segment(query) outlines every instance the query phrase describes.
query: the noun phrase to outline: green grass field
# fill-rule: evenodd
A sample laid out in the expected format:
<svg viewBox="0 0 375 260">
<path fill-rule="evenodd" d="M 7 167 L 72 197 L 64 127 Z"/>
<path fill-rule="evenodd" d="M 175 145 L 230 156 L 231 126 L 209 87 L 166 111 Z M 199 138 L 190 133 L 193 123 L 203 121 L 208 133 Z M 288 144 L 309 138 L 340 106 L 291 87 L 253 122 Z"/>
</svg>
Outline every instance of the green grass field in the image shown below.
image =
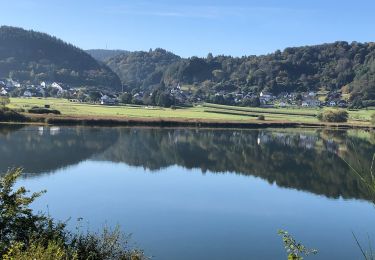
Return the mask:
<svg viewBox="0 0 375 260">
<path fill-rule="evenodd" d="M 194 119 L 209 120 L 232 121 L 254 121 L 260 115 L 264 115 L 267 121 L 305 122 L 318 122 L 316 116 L 322 109 L 290 108 L 261 108 L 239 107 L 210 104 L 205 104 L 189 108 L 171 109 L 167 108 L 124 105 L 112 106 L 107 106 L 83 103 L 74 103 L 64 99 L 48 98 L 11 98 L 11 102 L 9 106 L 13 108 L 21 108 L 27 110 L 34 106 L 39 106 L 50 105 L 51 108 L 59 110 L 64 116 L 109 117 L 144 118 L 169 119 L 173 118 L 180 119 Z M 357 111 L 349 111 L 350 118 L 349 122 L 365 123 L 369 123 L 371 116 L 375 111 L 373 110 L 359 110 Z"/>
</svg>

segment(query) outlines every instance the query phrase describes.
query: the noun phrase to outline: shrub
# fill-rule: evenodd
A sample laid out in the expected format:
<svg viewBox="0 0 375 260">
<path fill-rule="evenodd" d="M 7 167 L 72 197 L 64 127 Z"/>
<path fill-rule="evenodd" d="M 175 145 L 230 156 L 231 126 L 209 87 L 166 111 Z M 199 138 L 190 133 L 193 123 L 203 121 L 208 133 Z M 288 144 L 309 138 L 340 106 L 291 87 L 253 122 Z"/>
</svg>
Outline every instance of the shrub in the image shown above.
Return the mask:
<svg viewBox="0 0 375 260">
<path fill-rule="evenodd" d="M 259 120 L 265 121 L 263 120 L 265 120 L 265 116 L 264 115 L 260 115 L 256 118 Z"/>
<path fill-rule="evenodd" d="M 371 118 L 371 122 L 374 126 L 375 124 L 375 112 L 374 114 L 372 114 Z"/>
<path fill-rule="evenodd" d="M 279 230 L 278 233 L 282 238 L 284 246 L 285 249 L 288 254 L 288 259 L 299 260 L 303 260 L 303 258 L 301 255 L 309 256 L 311 254 L 316 254 L 319 252 L 315 249 L 310 249 L 306 247 L 302 244 L 298 242 L 287 232 L 283 230 Z"/>
<path fill-rule="evenodd" d="M 50 241 L 47 246 L 45 246 L 39 243 L 32 241 L 29 246 L 25 248 L 24 244 L 18 242 L 13 244 L 6 254 L 1 258 L 4 260 L 15 260 L 13 259 L 22 260 L 36 259 L 53 260 L 66 260 L 70 259 L 74 260 L 78 260 L 78 255 L 74 252 L 69 252 L 61 241 L 60 243 L 54 241 Z"/>
<path fill-rule="evenodd" d="M 319 113 L 317 117 L 320 121 L 327 122 L 347 122 L 348 120 L 348 112 L 344 110 L 328 110 L 321 113 Z"/>
<path fill-rule="evenodd" d="M 10 101 L 9 97 L 3 96 L 1 97 L 0 98 L 0 106 L 4 107 L 10 103 Z"/>
<path fill-rule="evenodd" d="M 62 113 L 61 112 L 57 110 L 45 108 L 35 107 L 34 107 L 30 109 L 29 108 L 28 112 L 34 114 L 54 114 L 58 115 Z"/>
<path fill-rule="evenodd" d="M 23 115 L 14 110 L 12 110 L 6 107 L 2 107 L 4 108 L 0 108 L 0 121 L 5 122 L 23 122 L 27 121 L 27 118 Z"/>
</svg>

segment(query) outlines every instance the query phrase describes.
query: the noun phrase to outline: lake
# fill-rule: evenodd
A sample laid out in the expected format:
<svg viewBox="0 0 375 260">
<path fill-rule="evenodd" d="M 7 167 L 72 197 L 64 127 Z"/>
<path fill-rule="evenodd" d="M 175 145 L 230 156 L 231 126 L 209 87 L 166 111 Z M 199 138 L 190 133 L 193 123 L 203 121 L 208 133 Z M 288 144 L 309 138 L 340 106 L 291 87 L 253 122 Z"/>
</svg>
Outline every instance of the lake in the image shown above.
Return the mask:
<svg viewBox="0 0 375 260">
<path fill-rule="evenodd" d="M 285 255 L 281 239 L 277 234 L 277 229 L 285 229 L 305 245 L 319 250 L 319 255 L 308 257 L 312 259 L 361 259 L 361 253 L 353 238 L 352 231 L 364 245 L 368 245 L 367 234 L 375 242 L 375 209 L 366 188 L 350 170 L 345 161 L 369 174 L 372 156 L 375 151 L 375 133 L 357 130 L 272 129 L 250 130 L 125 128 L 8 126 L 0 126 L 0 169 L 2 173 L 12 166 L 24 166 L 24 177 L 16 184 L 25 186 L 32 191 L 47 190 L 46 194 L 33 204 L 34 210 L 47 212 L 56 219 L 64 221 L 70 218 L 69 227 L 73 229 L 77 224 L 76 219 L 83 217 L 81 225 L 95 232 L 105 225 L 114 226 L 118 224 L 128 234 L 132 234 L 131 241 L 155 259 L 284 259 Z"/>
</svg>

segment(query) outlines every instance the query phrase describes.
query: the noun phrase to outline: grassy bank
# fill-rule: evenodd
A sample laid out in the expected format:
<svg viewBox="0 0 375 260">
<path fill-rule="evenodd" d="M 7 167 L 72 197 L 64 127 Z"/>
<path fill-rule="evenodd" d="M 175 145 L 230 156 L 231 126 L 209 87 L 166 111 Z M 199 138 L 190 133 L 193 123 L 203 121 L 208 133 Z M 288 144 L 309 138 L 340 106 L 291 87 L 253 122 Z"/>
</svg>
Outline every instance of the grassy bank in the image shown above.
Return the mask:
<svg viewBox="0 0 375 260">
<path fill-rule="evenodd" d="M 48 98 L 44 99 L 36 98 L 11 98 L 10 108 L 27 110 L 35 106 L 42 107 L 46 105 L 61 112 L 61 115 L 34 115 L 27 113 L 23 114 L 35 122 L 46 122 L 52 124 L 75 124 L 98 125 L 129 125 L 172 126 L 196 126 L 219 127 L 267 127 L 271 126 L 280 127 L 296 127 L 300 126 L 319 127 L 325 126 L 344 127 L 371 127 L 370 119 L 375 110 L 367 110 L 349 111 L 349 119 L 348 123 L 338 124 L 320 123 L 316 116 L 322 109 L 282 108 L 255 108 L 227 106 L 212 104 L 205 104 L 193 107 L 173 109 L 167 108 L 138 106 L 130 105 L 104 106 L 96 104 L 76 103 L 63 99 Z M 265 116 L 265 121 L 256 119 L 260 116 Z"/>
</svg>

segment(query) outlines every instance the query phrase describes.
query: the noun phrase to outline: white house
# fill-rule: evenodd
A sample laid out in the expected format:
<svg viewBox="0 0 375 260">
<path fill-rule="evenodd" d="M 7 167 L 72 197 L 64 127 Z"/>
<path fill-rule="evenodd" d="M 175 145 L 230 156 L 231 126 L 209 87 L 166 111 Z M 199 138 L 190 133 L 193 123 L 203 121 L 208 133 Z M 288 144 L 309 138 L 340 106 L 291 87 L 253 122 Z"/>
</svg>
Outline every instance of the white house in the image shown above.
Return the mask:
<svg viewBox="0 0 375 260">
<path fill-rule="evenodd" d="M 32 93 L 28 90 L 26 90 L 23 95 L 25 97 L 32 97 Z"/>
<path fill-rule="evenodd" d="M 3 87 L 0 92 L 1 97 L 2 96 L 6 96 L 8 93 Z"/>
<path fill-rule="evenodd" d="M 287 104 L 285 103 L 287 102 L 281 101 L 279 104 L 280 107 L 286 107 Z"/>
<path fill-rule="evenodd" d="M 336 102 L 334 101 L 330 101 L 329 104 L 331 107 L 336 106 Z"/>
<path fill-rule="evenodd" d="M 53 88 L 59 89 L 58 90 L 59 92 L 63 92 L 63 89 L 58 83 L 54 82 L 51 84 L 52 89 Z"/>
<path fill-rule="evenodd" d="M 260 98 L 264 99 L 268 101 L 271 99 L 272 99 L 272 95 L 270 93 L 264 92 L 262 91 L 260 94 Z"/>
<path fill-rule="evenodd" d="M 316 95 L 316 93 L 312 91 L 308 93 L 308 96 L 313 97 L 317 96 Z"/>
<path fill-rule="evenodd" d="M 105 95 L 101 97 L 101 105 L 115 105 L 117 102 L 118 101 L 114 98 L 110 97 L 106 95 Z"/>
</svg>

